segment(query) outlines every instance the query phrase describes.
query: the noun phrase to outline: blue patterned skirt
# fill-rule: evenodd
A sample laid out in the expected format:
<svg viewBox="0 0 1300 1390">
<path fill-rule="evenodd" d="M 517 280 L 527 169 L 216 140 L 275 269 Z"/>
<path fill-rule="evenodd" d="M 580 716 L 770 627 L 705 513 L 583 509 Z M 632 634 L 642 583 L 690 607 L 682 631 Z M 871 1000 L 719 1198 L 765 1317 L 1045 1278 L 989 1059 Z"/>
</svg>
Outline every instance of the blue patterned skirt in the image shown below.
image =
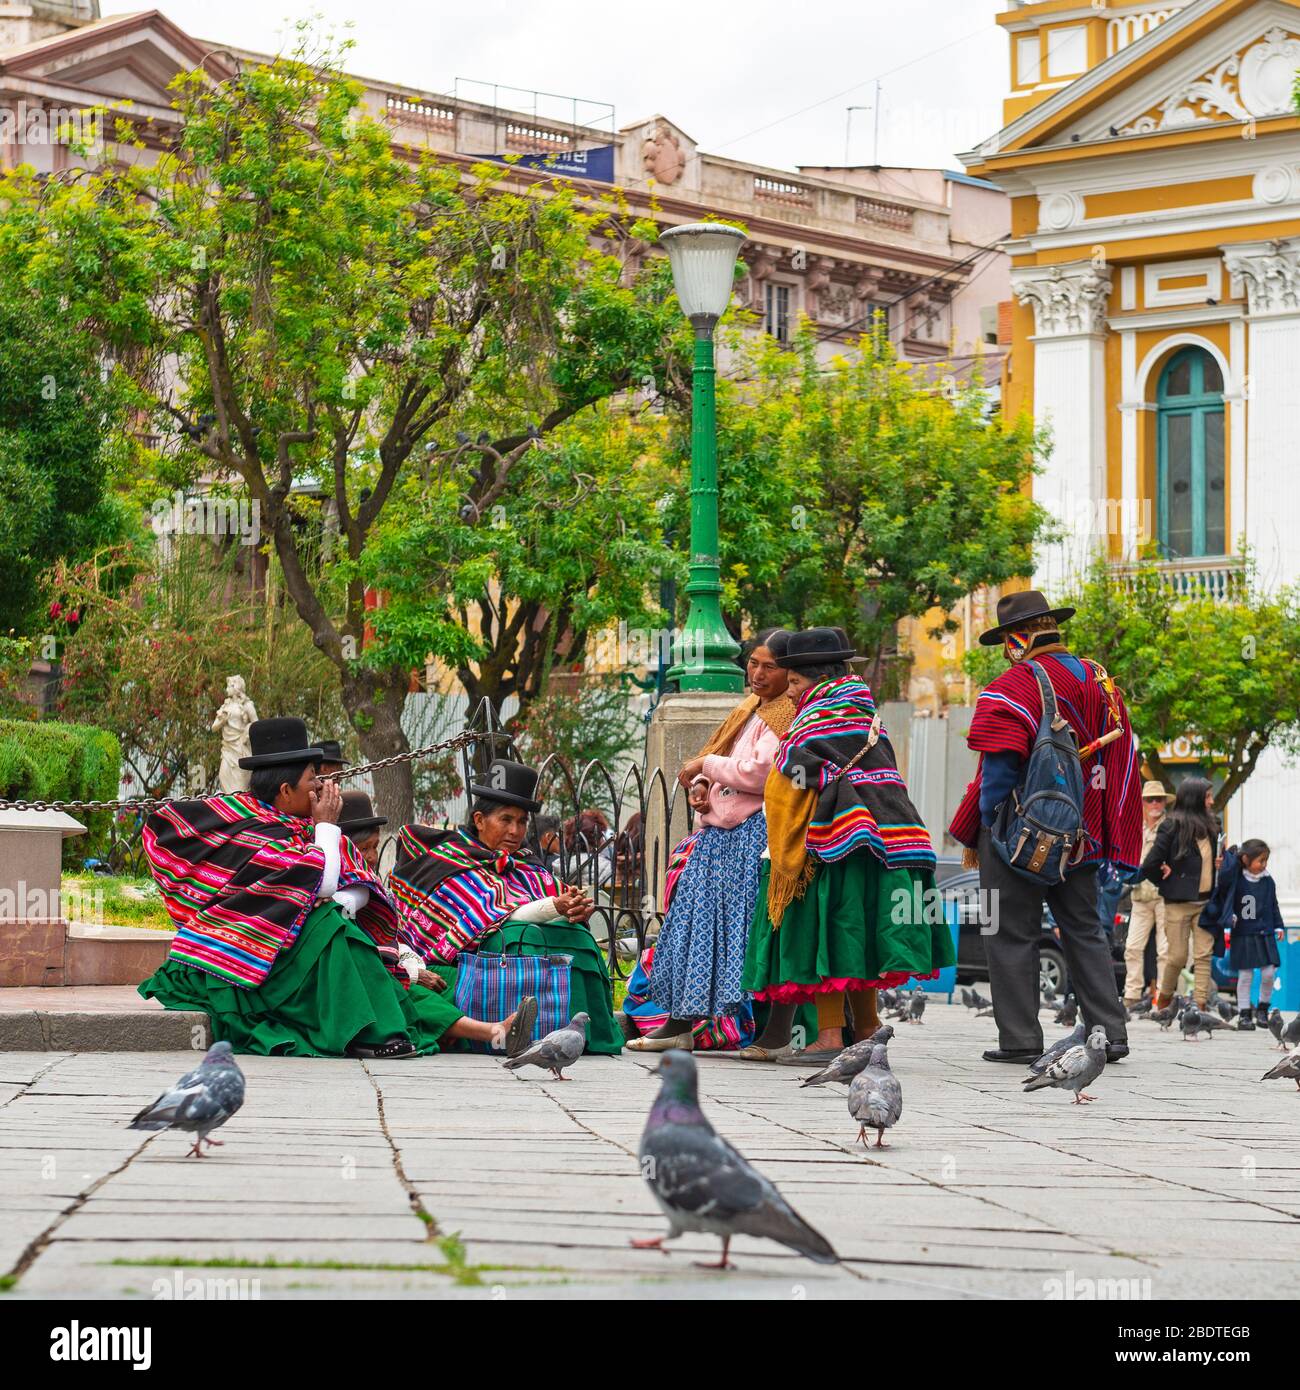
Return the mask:
<svg viewBox="0 0 1300 1390">
<path fill-rule="evenodd" d="M 761 810 L 730 830 L 711 826 L 701 829 L 676 885 L 658 941 L 649 982 L 649 998 L 672 1018 L 715 1017 L 748 1002 L 741 983 L 748 933 L 758 890 L 760 863 L 767 844 L 766 822 Z"/>
</svg>

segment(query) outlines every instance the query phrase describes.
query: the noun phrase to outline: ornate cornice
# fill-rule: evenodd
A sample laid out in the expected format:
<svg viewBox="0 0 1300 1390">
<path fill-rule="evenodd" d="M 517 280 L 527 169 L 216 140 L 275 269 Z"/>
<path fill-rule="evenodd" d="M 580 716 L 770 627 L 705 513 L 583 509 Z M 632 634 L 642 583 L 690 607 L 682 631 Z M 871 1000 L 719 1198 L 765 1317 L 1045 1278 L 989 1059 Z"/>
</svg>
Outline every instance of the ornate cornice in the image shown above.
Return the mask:
<svg viewBox="0 0 1300 1390">
<path fill-rule="evenodd" d="M 1255 318 L 1277 315 L 1300 313 L 1300 237 L 1226 246 L 1223 251 L 1225 265 L 1232 277 L 1234 290 L 1247 295 L 1250 317 Z"/>
<path fill-rule="evenodd" d="M 1048 267 L 1022 267 L 1012 269 L 1012 288 L 1017 300 L 1034 308 L 1037 335 L 1041 337 L 1059 337 L 1083 334 L 1105 333 L 1107 308 L 1112 285 L 1111 268 L 1084 261 Z"/>
</svg>

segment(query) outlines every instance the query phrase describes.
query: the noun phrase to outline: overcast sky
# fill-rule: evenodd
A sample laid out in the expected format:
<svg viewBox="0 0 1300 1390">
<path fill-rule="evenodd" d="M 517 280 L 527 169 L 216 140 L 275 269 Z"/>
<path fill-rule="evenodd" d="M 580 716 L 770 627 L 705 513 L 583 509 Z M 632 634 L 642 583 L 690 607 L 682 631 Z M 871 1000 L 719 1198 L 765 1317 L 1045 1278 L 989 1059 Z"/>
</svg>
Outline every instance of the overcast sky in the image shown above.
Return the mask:
<svg viewBox="0 0 1300 1390">
<path fill-rule="evenodd" d="M 619 127 L 659 112 L 671 118 L 708 152 L 792 170 L 797 164 L 843 164 L 847 123 L 851 121 L 850 163 L 874 163 L 875 112 L 845 110 L 875 103 L 875 78 L 882 80 L 879 162 L 889 164 L 961 168 L 956 156 L 996 130 L 1008 75 L 1007 42 L 992 20 L 1006 0 L 775 0 L 658 0 L 649 6 L 568 0 L 218 0 L 160 0 L 156 6 L 189 34 L 275 52 L 293 20 L 314 13 L 356 42 L 347 66 L 364 75 L 451 94 L 459 77 L 611 104 Z M 104 15 L 143 10 L 142 0 L 100 0 Z"/>
</svg>

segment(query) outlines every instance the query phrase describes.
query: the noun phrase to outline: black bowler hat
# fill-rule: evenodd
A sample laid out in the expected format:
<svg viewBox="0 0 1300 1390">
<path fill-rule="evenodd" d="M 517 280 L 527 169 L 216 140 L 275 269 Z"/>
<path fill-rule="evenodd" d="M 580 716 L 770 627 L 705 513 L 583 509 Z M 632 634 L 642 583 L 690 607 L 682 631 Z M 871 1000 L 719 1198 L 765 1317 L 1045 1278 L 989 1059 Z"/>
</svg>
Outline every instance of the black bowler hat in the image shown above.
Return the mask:
<svg viewBox="0 0 1300 1390">
<path fill-rule="evenodd" d="M 543 803 L 535 798 L 539 775 L 537 771 L 520 763 L 504 759 L 495 759 L 489 764 L 485 784 L 471 784 L 469 790 L 472 796 L 499 803 L 521 806 L 532 812 L 540 811 Z"/>
<path fill-rule="evenodd" d="M 370 798 L 364 791 L 350 790 L 342 793 L 342 806 L 338 824 L 341 831 L 351 836 L 388 824 L 387 818 L 375 815 Z"/>
<path fill-rule="evenodd" d="M 1034 619 L 1047 617 L 1059 622 L 1068 620 L 1075 615 L 1076 609 L 1072 607 L 1052 609 L 1041 592 L 1033 589 L 1007 595 L 999 599 L 997 607 L 997 625 L 981 634 L 979 640 L 980 645 L 991 646 L 999 644 L 1007 631 L 1013 630 Z"/>
<path fill-rule="evenodd" d="M 288 717 L 257 720 L 248 727 L 252 755 L 238 759 L 240 768 L 251 770 L 262 767 L 297 763 L 320 762 L 323 754 L 322 746 L 310 744 L 305 722 L 297 718 Z"/>
<path fill-rule="evenodd" d="M 783 668 L 796 670 L 805 667 L 845 662 L 857 655 L 842 628 L 816 627 L 794 633 L 790 637 L 784 654 L 776 657 L 777 664 Z"/>
<path fill-rule="evenodd" d="M 322 762 L 346 765 L 339 740 L 318 740 L 323 753 Z"/>
</svg>

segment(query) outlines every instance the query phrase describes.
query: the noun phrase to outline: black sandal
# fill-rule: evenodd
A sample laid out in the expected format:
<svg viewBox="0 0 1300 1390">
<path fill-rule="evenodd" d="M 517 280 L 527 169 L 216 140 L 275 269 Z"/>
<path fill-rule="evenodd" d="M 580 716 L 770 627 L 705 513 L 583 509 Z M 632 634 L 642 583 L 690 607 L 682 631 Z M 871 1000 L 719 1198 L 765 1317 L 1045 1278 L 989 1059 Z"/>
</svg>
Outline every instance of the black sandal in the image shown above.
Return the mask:
<svg viewBox="0 0 1300 1390">
<path fill-rule="evenodd" d="M 391 1038 L 378 1045 L 353 1043 L 346 1050 L 347 1057 L 369 1060 L 393 1060 L 410 1058 L 416 1055 L 416 1049 L 409 1039 L 403 1036 Z"/>
<path fill-rule="evenodd" d="M 538 1014 L 538 1000 L 532 996 L 526 996 L 520 1001 L 515 1018 L 505 1037 L 505 1053 L 507 1058 L 514 1058 L 524 1051 L 531 1042 Z"/>
</svg>

